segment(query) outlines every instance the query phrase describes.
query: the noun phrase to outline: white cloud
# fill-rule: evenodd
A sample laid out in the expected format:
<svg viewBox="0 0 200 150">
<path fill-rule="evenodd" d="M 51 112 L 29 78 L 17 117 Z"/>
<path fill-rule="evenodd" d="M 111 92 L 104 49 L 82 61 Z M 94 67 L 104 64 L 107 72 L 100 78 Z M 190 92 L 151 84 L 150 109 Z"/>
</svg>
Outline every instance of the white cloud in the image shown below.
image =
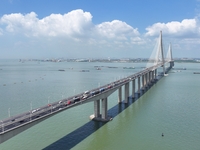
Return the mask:
<svg viewBox="0 0 200 150">
<path fill-rule="evenodd" d="M 99 24 L 94 24 L 92 21 L 92 16 L 89 12 L 85 12 L 81 9 L 77 9 L 72 11 L 65 14 L 52 14 L 43 18 L 39 18 L 35 12 L 31 12 L 27 14 L 16 13 L 8 14 L 3 15 L 0 19 L 0 36 L 4 41 L 4 47 L 18 51 L 22 53 L 27 52 L 27 56 L 38 53 L 38 55 L 43 53 L 45 55 L 51 54 L 58 55 L 59 52 L 64 54 L 62 56 L 67 54 L 73 57 L 74 54 L 77 58 L 77 53 L 79 54 L 88 56 L 88 54 L 97 56 L 104 55 L 108 55 L 108 53 L 112 53 L 117 50 L 124 54 L 123 50 L 128 49 L 132 49 L 132 45 L 140 45 L 144 43 L 137 28 L 134 28 L 125 22 L 119 20 L 115 20 L 108 22 L 103 22 Z M 12 35 L 12 41 L 10 41 L 10 45 L 6 40 Z M 82 50 L 85 53 L 81 53 Z M 104 51 L 103 53 L 100 51 Z"/>
<path fill-rule="evenodd" d="M 86 50 L 91 50 L 90 52 L 96 55 L 98 49 L 100 54 L 105 54 L 117 51 L 124 54 L 123 50 L 137 51 L 133 54 L 139 53 L 137 52 L 143 49 L 151 51 L 151 49 L 154 45 L 155 41 L 153 41 L 154 37 L 158 37 L 159 31 L 162 30 L 164 37 L 169 37 L 169 41 L 174 43 L 179 46 L 181 50 L 187 47 L 190 47 L 191 44 L 195 44 L 199 45 L 199 40 L 195 37 L 200 37 L 200 23 L 198 18 L 190 19 L 185 19 L 180 22 L 176 21 L 173 21 L 165 23 L 156 23 L 146 28 L 146 37 L 141 36 L 137 28 L 134 28 L 125 22 L 119 20 L 115 20 L 108 22 L 104 22 L 95 25 L 92 21 L 92 15 L 88 12 L 78 9 L 65 14 L 52 14 L 43 18 L 39 19 L 35 12 L 31 12 L 27 14 L 16 13 L 3 15 L 0 19 L 0 37 L 6 41 L 5 39 L 9 39 L 10 36 L 13 36 L 13 41 L 5 42 L 3 44 L 10 49 L 15 49 L 27 51 L 28 55 L 32 51 L 44 49 L 51 50 L 53 54 L 54 50 L 57 55 L 58 48 L 65 53 L 67 50 L 67 54 L 72 53 L 76 51 L 78 53 L 79 49 L 84 49 L 84 54 L 86 55 L 90 54 Z M 100 52 L 104 50 L 104 53 Z M 15 45 L 12 47 L 10 46 Z"/>
<path fill-rule="evenodd" d="M 139 34 L 138 30 L 133 28 L 129 25 L 124 22 L 118 20 L 114 20 L 111 22 L 103 22 L 103 23 L 96 26 L 96 29 L 99 34 L 104 37 L 106 37 L 110 39 L 114 38 L 122 40 L 127 40 L 128 37 L 132 37 L 139 36 Z"/>
<path fill-rule="evenodd" d="M 116 20 L 109 22 L 104 22 L 95 26 L 92 22 L 92 16 L 89 12 L 85 12 L 79 8 L 78 10 L 74 10 L 68 13 L 63 15 L 59 14 L 51 14 L 51 15 L 41 19 L 38 18 L 36 13 L 32 12 L 24 15 L 20 13 L 10 14 L 4 15 L 0 20 L 1 24 L 6 25 L 6 31 L 15 34 L 21 34 L 25 35 L 29 37 L 33 36 L 35 37 L 39 36 L 56 37 L 63 36 L 68 37 L 74 39 L 78 41 L 82 39 L 87 40 L 91 42 L 91 37 L 93 41 L 97 41 L 101 38 L 121 40 L 130 40 L 130 37 L 135 37 L 139 36 L 138 30 L 134 28 L 122 21 Z"/>
<path fill-rule="evenodd" d="M 30 30 L 35 27 L 35 22 L 39 21 L 38 20 L 36 17 L 37 15 L 33 12 L 30 13 L 25 15 L 23 15 L 19 13 L 12 14 L 8 15 L 4 15 L 1 19 L 1 24 L 5 24 L 6 26 L 6 30 L 9 32 L 17 33 L 17 32 Z"/>
<path fill-rule="evenodd" d="M 86 29 L 91 25 L 92 15 L 88 12 L 84 12 L 81 10 L 75 10 L 63 15 L 59 14 L 52 14 L 42 19 L 41 20 L 37 18 L 37 14 L 33 12 L 29 13 L 30 14 L 23 15 L 19 13 L 18 14 L 14 14 L 4 15 L 1 19 L 1 23 L 6 25 L 6 30 L 13 33 L 17 34 L 22 33 L 28 36 L 59 36 L 66 35 L 68 36 L 79 35 L 83 34 Z"/>
<path fill-rule="evenodd" d="M 133 38 L 132 36 L 131 41 L 131 43 L 136 44 L 140 45 L 138 44 L 144 44 L 145 42 L 145 40 L 139 37 L 135 37 Z"/>
<path fill-rule="evenodd" d="M 197 26 L 198 20 L 196 19 L 185 19 L 180 22 L 176 21 L 174 21 L 166 23 L 156 23 L 151 26 L 147 27 L 146 29 L 147 31 L 146 36 L 157 36 L 161 30 L 165 35 L 172 35 L 177 37 L 186 36 L 193 36 L 199 34 L 199 31 L 197 34 L 198 28 L 198 24 Z"/>
</svg>

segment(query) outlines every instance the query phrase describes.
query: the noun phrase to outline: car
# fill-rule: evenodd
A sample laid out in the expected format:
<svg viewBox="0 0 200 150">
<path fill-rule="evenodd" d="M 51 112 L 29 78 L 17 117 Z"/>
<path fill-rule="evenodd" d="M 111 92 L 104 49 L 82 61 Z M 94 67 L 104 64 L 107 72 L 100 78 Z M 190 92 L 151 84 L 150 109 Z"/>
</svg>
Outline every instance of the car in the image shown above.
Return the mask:
<svg viewBox="0 0 200 150">
<path fill-rule="evenodd" d="M 112 88 L 111 84 L 110 86 L 109 84 L 107 88 L 109 89 Z"/>
<path fill-rule="evenodd" d="M 37 115 L 36 118 L 39 118 L 40 116 L 41 115 Z"/>
<path fill-rule="evenodd" d="M 71 102 L 75 103 L 79 101 L 80 101 L 80 97 L 74 97 L 72 102 L 71 100 Z"/>
<path fill-rule="evenodd" d="M 101 91 L 97 90 L 93 92 L 95 93 L 92 95 L 96 95 L 100 93 L 99 92 Z"/>
<path fill-rule="evenodd" d="M 19 123 L 23 123 L 24 121 L 25 120 L 21 120 L 20 122 L 19 120 Z"/>
<path fill-rule="evenodd" d="M 82 99 L 86 99 L 87 98 L 91 95 L 89 91 L 85 91 L 83 94 L 83 95 Z"/>
<path fill-rule="evenodd" d="M 32 110 L 32 113 L 34 113 L 38 110 Z"/>
<path fill-rule="evenodd" d="M 103 88 L 99 89 L 99 92 L 103 92 L 105 89 L 106 88 Z"/>
<path fill-rule="evenodd" d="M 91 94 L 91 96 L 94 96 L 95 95 L 95 91 L 92 91 Z"/>
<path fill-rule="evenodd" d="M 63 103 L 61 102 L 63 101 L 59 101 L 59 104 Z"/>
<path fill-rule="evenodd" d="M 67 105 L 70 105 L 71 103 L 71 101 L 69 99 L 67 102 Z"/>
</svg>

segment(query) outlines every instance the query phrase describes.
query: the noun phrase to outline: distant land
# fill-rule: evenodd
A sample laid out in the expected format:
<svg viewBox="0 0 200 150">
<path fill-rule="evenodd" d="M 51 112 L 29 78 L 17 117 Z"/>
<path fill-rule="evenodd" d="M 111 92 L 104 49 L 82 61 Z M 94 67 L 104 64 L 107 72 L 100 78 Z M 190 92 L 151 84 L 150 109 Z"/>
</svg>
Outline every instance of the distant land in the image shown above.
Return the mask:
<svg viewBox="0 0 200 150">
<path fill-rule="evenodd" d="M 108 58 L 104 59 L 92 59 L 86 58 L 82 59 L 82 58 L 80 59 L 76 58 L 78 59 L 73 58 L 69 59 L 59 58 L 52 58 L 54 59 L 50 58 L 52 59 L 19 59 L 19 62 L 31 61 L 48 62 L 108 62 L 113 63 L 111 62 L 126 63 L 133 63 L 146 62 L 150 61 L 149 59 L 145 58 L 134 58 L 118 59 L 112 59 Z M 185 62 L 196 63 L 200 63 L 200 58 L 175 58 L 174 61 L 177 62 Z"/>
</svg>

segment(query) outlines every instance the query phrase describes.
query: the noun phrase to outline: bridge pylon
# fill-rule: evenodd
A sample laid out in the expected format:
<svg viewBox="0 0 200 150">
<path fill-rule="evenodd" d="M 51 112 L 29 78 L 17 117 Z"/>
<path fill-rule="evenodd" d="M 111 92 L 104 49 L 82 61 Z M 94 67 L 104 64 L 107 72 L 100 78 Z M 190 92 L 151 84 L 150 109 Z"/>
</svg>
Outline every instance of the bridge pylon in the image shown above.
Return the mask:
<svg viewBox="0 0 200 150">
<path fill-rule="evenodd" d="M 159 65 L 163 67 L 163 75 L 166 76 L 167 76 L 166 71 L 167 73 L 165 66 L 166 63 L 170 63 L 171 68 L 173 66 L 174 66 L 173 60 L 172 57 L 171 44 L 168 52 L 168 53 L 166 58 L 165 59 L 163 44 L 162 35 L 162 31 L 160 31 L 160 34 L 156 44 L 152 53 L 149 59 L 149 61 L 146 66 L 146 68 L 148 68 L 154 66 L 156 66 L 152 68 L 152 71 L 157 68 L 157 65 Z"/>
<path fill-rule="evenodd" d="M 160 31 L 160 42 L 159 46 L 160 44 L 159 49 L 160 53 L 161 51 L 162 60 L 163 68 L 163 72 L 164 76 L 166 76 L 168 75 L 164 73 L 166 73 L 165 68 L 165 62 L 164 53 L 162 39 L 162 31 Z"/>
<path fill-rule="evenodd" d="M 167 60 L 170 64 L 170 68 L 172 68 L 174 65 L 174 61 L 172 55 L 172 47 L 170 42 L 169 46 L 166 58 L 166 62 Z"/>
</svg>

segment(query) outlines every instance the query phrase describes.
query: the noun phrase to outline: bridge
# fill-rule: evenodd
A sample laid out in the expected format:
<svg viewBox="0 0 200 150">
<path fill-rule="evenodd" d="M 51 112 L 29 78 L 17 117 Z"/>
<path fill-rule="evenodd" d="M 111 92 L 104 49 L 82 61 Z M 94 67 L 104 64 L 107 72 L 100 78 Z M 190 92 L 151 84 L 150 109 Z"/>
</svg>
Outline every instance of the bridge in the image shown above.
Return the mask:
<svg viewBox="0 0 200 150">
<path fill-rule="evenodd" d="M 170 44 L 166 57 L 164 57 L 164 54 L 162 40 L 162 32 L 160 32 L 160 36 L 153 52 L 147 64 L 146 68 L 136 73 L 126 77 L 122 79 L 117 80 L 113 82 L 94 89 L 75 95 L 71 97 L 67 98 L 61 100 L 36 109 L 33 109 L 29 111 L 0 121 L 0 144 L 22 132 L 43 121 L 61 112 L 66 110 L 86 103 L 93 102 L 94 104 L 94 113 L 90 117 L 91 121 L 92 120 L 107 122 L 113 119 L 107 114 L 108 109 L 107 108 L 108 97 L 113 93 L 118 90 L 118 103 L 122 103 L 122 89 L 124 86 L 124 103 L 128 103 L 129 97 L 134 98 L 136 93 L 139 94 L 157 81 L 158 77 L 157 69 L 162 66 L 163 70 L 161 76 L 167 76 L 168 71 L 174 66 L 174 62 L 172 58 L 172 50 Z M 164 68 L 166 64 L 170 64 L 168 68 Z M 132 87 L 131 94 L 129 93 L 130 89 L 130 84 Z M 138 88 L 136 92 L 136 84 Z"/>
</svg>

